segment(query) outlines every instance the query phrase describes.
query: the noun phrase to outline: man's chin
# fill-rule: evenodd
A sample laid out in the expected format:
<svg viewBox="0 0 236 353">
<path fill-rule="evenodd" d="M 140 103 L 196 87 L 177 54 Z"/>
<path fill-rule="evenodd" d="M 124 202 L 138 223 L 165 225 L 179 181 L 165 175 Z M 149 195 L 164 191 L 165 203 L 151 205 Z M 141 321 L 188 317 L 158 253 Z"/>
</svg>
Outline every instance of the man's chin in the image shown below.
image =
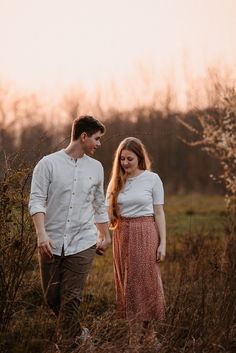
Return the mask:
<svg viewBox="0 0 236 353">
<path fill-rule="evenodd" d="M 86 154 L 90 156 L 94 156 L 94 155 L 96 151 L 97 150 L 89 150 L 91 151 L 87 151 Z"/>
</svg>

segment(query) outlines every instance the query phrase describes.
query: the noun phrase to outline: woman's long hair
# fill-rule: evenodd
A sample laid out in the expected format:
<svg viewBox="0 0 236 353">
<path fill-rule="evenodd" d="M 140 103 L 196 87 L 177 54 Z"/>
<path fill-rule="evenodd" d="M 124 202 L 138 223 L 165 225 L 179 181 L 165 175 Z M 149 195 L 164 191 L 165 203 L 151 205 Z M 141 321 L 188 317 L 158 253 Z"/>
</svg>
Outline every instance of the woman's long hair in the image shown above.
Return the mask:
<svg viewBox="0 0 236 353">
<path fill-rule="evenodd" d="M 148 154 L 145 147 L 141 141 L 137 138 L 133 137 L 128 137 L 123 140 L 119 145 L 116 151 L 112 169 L 111 177 L 108 191 L 109 205 L 108 212 L 110 217 L 111 223 L 111 228 L 115 229 L 118 224 L 120 216 L 119 209 L 117 201 L 118 195 L 124 186 L 126 179 L 125 171 L 122 167 L 120 161 L 121 153 L 124 149 L 133 152 L 137 156 L 138 160 L 138 166 L 140 170 L 150 170 L 151 164 Z"/>
</svg>

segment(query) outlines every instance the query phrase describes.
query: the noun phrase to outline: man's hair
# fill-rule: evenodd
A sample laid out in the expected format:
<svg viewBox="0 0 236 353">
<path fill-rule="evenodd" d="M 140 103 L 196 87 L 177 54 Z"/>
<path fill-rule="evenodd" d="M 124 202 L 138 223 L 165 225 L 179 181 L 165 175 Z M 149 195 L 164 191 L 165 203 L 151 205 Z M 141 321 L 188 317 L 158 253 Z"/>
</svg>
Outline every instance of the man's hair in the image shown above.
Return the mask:
<svg viewBox="0 0 236 353">
<path fill-rule="evenodd" d="M 100 121 L 93 117 L 88 115 L 84 115 L 77 118 L 73 121 L 72 128 L 72 133 L 71 133 L 73 141 L 77 140 L 84 131 L 89 137 L 99 131 L 103 134 L 105 133 L 105 127 Z"/>
</svg>

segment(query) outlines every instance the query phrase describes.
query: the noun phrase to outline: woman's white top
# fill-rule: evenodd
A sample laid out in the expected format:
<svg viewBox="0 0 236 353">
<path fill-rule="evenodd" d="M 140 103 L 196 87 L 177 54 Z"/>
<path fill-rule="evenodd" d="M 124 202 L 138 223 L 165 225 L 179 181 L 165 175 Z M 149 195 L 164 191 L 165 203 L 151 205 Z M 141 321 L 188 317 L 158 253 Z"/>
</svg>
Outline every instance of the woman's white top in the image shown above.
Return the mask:
<svg viewBox="0 0 236 353">
<path fill-rule="evenodd" d="M 156 173 L 146 170 L 136 176 L 131 178 L 128 178 L 121 192 L 119 193 L 117 201 L 119 206 L 120 211 L 120 215 L 124 217 L 130 217 L 151 216 L 154 214 L 154 210 L 153 205 L 160 205 L 164 204 L 164 193 L 163 186 L 162 182 L 160 178 Z M 109 204 L 109 185 L 108 187 L 106 201 L 107 207 Z"/>
</svg>

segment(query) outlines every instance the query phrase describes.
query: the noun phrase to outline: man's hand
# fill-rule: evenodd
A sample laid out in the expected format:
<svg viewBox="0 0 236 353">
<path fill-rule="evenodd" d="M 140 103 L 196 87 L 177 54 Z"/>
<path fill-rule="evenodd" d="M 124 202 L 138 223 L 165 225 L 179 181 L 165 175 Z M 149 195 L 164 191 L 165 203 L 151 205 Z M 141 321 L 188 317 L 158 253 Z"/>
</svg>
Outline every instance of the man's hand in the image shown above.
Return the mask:
<svg viewBox="0 0 236 353">
<path fill-rule="evenodd" d="M 40 255 L 45 255 L 49 257 L 52 257 L 53 255 L 52 251 L 53 247 L 53 243 L 52 242 L 49 238 L 45 230 L 44 220 L 45 218 L 45 214 L 41 212 L 35 213 L 32 218 L 34 219 L 33 220 L 37 236 L 38 250 L 39 248 Z"/>
<path fill-rule="evenodd" d="M 105 238 L 103 237 L 99 234 L 97 238 L 96 251 L 97 254 L 100 255 L 104 255 L 105 252 L 108 247 L 111 243 L 111 239 L 107 237 Z"/>
<path fill-rule="evenodd" d="M 108 227 L 108 223 L 107 222 L 105 223 L 96 223 L 96 225 L 98 232 L 96 248 L 96 253 L 99 255 L 103 255 L 110 244 L 111 243 L 111 239 Z"/>
<path fill-rule="evenodd" d="M 49 257 L 53 257 L 53 253 L 52 252 L 53 246 L 52 242 L 46 234 L 42 234 L 44 235 L 38 235 L 38 248 L 41 255 L 45 255 Z"/>
</svg>

